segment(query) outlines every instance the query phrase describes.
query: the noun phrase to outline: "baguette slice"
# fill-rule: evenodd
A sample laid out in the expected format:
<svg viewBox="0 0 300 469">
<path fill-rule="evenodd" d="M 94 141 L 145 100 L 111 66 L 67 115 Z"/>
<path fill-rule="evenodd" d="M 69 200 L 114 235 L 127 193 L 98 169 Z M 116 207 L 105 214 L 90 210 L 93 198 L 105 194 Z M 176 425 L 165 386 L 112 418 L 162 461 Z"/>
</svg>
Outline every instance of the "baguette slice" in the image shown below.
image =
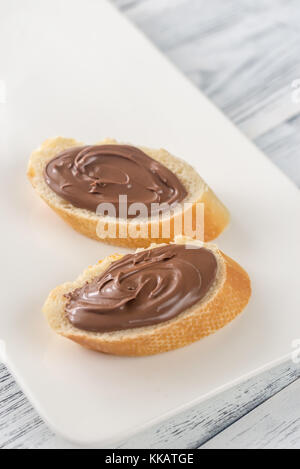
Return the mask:
<svg viewBox="0 0 300 469">
<path fill-rule="evenodd" d="M 121 246 L 134 248 L 150 246 L 153 242 L 158 243 L 167 243 L 173 240 L 176 233 L 174 229 L 174 215 L 164 220 L 171 226 L 168 234 L 162 232 L 162 221 L 152 221 L 152 225 L 148 219 L 141 222 L 142 226 L 139 233 L 131 234 L 130 221 L 120 221 L 114 218 L 102 217 L 89 210 L 77 208 L 56 194 L 45 182 L 43 172 L 46 165 L 49 161 L 61 152 L 71 147 L 84 145 L 76 140 L 59 137 L 47 140 L 36 150 L 31 154 L 27 174 L 30 181 L 43 200 L 69 224 L 76 230 L 90 238 Z M 184 210 L 192 210 L 193 229 L 195 230 L 196 216 L 196 203 L 204 203 L 204 241 L 209 241 L 215 238 L 222 232 L 229 222 L 229 212 L 203 180 L 192 167 L 183 161 L 173 156 L 163 149 L 157 150 L 141 147 L 146 154 L 163 164 L 177 176 L 187 190 L 188 194 L 184 201 L 190 203 L 190 208 Z M 118 144 L 115 140 L 107 139 L 97 144 Z M 127 237 L 118 237 L 119 229 L 123 234 L 125 229 L 127 233 Z M 182 209 L 175 216 L 182 216 Z M 110 231 L 104 235 L 104 231 Z M 109 230 L 105 227 L 109 225 Z"/>
<path fill-rule="evenodd" d="M 64 295 L 80 287 L 105 271 L 113 261 L 120 259 L 123 255 L 112 255 L 85 270 L 74 282 L 68 282 L 55 288 L 49 295 L 43 307 L 43 311 L 50 325 L 57 333 L 70 339 L 87 348 L 102 352 L 116 355 L 137 356 L 149 355 L 164 352 L 184 346 L 212 333 L 221 328 L 231 321 L 244 309 L 248 302 L 251 294 L 250 278 L 240 265 L 217 249 L 216 245 L 206 244 L 197 241 L 181 237 L 174 240 L 178 244 L 186 243 L 204 247 L 210 250 L 215 254 L 218 264 L 216 280 L 207 293 L 199 302 L 169 321 L 164 322 L 151 326 L 104 333 L 98 333 L 80 330 L 72 325 L 66 317 L 65 308 L 67 300 Z M 153 245 L 150 249 L 158 246 Z"/>
</svg>

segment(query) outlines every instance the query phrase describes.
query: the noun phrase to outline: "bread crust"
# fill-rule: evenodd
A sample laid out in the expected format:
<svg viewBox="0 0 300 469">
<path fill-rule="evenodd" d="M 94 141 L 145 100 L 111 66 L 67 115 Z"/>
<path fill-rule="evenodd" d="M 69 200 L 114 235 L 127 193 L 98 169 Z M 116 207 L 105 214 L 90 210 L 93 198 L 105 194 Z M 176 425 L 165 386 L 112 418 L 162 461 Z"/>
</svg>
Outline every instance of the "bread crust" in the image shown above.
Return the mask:
<svg viewBox="0 0 300 469">
<path fill-rule="evenodd" d="M 251 286 L 249 276 L 239 264 L 215 248 L 214 250 L 222 273 L 214 292 L 206 299 L 170 321 L 151 326 L 124 331 L 120 334 L 116 333 L 96 334 L 65 326 L 63 323 L 65 316 L 64 310 L 65 304 L 64 294 L 73 290 L 106 269 L 111 262 L 122 257 L 118 255 L 112 256 L 99 263 L 97 267 L 93 266 L 89 269 L 75 282 L 59 286 L 52 291 L 45 303 L 43 310 L 50 325 L 58 333 L 70 339 L 87 348 L 100 352 L 117 355 L 134 356 L 152 355 L 185 346 L 215 332 L 230 322 L 244 309 L 248 302 L 251 294 Z M 104 262 L 103 269 L 100 265 Z"/>
<path fill-rule="evenodd" d="M 32 185 L 47 204 L 62 218 L 77 231 L 86 236 L 93 239 L 115 245 L 132 248 L 148 247 L 153 243 L 168 243 L 174 240 L 175 235 L 178 234 L 174 228 L 174 215 L 170 220 L 170 230 L 167 236 L 162 236 L 162 221 L 143 223 L 145 236 L 131 237 L 127 222 L 120 222 L 126 225 L 127 237 L 118 237 L 119 230 L 123 228 L 117 220 L 113 222 L 117 236 L 108 235 L 104 237 L 98 233 L 103 233 L 107 221 L 90 211 L 77 209 L 59 197 L 48 187 L 43 179 L 41 168 L 45 166 L 48 161 L 60 152 L 73 146 L 83 145 L 82 143 L 72 139 L 59 137 L 47 140 L 30 156 L 27 175 Z M 183 164 L 195 179 L 202 186 L 198 196 L 194 197 L 191 208 L 193 229 L 195 229 L 196 217 L 196 204 L 204 203 L 204 241 L 214 240 L 225 228 L 229 222 L 229 212 L 212 191 L 190 166 L 169 154 L 164 150 L 141 149 L 164 164 L 170 160 L 181 165 L 182 170 Z M 107 139 L 99 144 L 117 144 L 115 140 Z M 153 238 L 153 225 L 156 225 L 159 236 Z M 182 175 L 177 174 L 180 180 Z M 179 216 L 183 217 L 181 212 Z"/>
</svg>

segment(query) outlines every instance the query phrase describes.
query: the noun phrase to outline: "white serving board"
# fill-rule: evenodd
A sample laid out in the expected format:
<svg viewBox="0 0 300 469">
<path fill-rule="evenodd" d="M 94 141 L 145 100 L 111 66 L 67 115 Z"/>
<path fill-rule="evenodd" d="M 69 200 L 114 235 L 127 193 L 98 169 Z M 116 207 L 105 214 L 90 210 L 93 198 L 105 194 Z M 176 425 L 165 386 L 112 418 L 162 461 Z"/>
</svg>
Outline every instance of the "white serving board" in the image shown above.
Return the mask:
<svg viewBox="0 0 300 469">
<path fill-rule="evenodd" d="M 298 189 L 256 148 L 136 30 L 107 1 L 55 0 L 50 2 L 20 1 L 3 3 L 0 21 L 0 79 L 5 81 L 6 97 L 3 92 L 0 105 L 1 132 L 0 136 L 1 282 L 0 338 L 3 358 L 37 410 L 54 431 L 75 444 L 89 446 L 114 445 L 138 431 L 210 396 L 288 357 L 292 349 L 292 340 L 300 338 L 299 283 L 299 243 L 300 235 Z M 247 269 L 253 282 L 253 296 L 243 315 L 214 335 L 180 350 L 146 358 L 120 358 L 95 353 L 57 336 L 49 329 L 41 313 L 41 307 L 50 289 L 64 281 L 73 279 L 88 265 L 113 252 L 115 248 L 84 238 L 66 225 L 37 197 L 25 177 L 28 156 L 44 139 L 61 134 L 93 143 L 107 136 L 132 143 L 166 148 L 195 166 L 228 207 L 232 215 L 231 225 L 218 240 L 219 246 Z"/>
</svg>

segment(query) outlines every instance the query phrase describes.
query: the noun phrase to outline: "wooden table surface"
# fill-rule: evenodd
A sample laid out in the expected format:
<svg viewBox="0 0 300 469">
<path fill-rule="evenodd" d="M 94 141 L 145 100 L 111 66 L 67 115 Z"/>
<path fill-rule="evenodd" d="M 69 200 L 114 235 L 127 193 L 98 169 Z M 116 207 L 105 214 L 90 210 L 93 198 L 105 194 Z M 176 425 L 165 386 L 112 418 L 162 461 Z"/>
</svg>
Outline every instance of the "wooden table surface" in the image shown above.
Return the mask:
<svg viewBox="0 0 300 469">
<path fill-rule="evenodd" d="M 298 0 L 111 0 L 128 18 L 139 27 L 174 64 L 180 69 L 251 139 L 299 186 L 300 182 L 300 63 L 299 58 L 300 36 L 300 4 Z M 184 413 L 125 442 L 121 448 L 300 448 L 300 365 L 296 360 L 278 366 Z M 5 366 L 0 364 L 0 448 L 52 448 L 69 446 L 52 433 L 29 403 Z"/>
</svg>

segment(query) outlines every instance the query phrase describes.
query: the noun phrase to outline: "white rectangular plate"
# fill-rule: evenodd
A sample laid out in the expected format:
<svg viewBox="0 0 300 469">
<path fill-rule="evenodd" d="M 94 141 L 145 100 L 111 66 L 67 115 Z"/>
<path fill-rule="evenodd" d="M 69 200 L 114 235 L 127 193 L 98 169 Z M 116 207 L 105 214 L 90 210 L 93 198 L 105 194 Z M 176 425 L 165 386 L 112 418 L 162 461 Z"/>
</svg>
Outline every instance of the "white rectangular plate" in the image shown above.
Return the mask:
<svg viewBox="0 0 300 469">
<path fill-rule="evenodd" d="M 1 120 L 1 288 L 0 338 L 5 343 L 7 364 L 36 408 L 52 429 L 70 441 L 82 445 L 103 445 L 114 444 L 139 430 L 207 397 L 287 357 L 291 351 L 292 341 L 300 337 L 299 290 L 299 194 L 297 188 L 262 154 L 132 26 L 106 1 L 71 0 L 44 2 L 20 1 L 3 3 L 0 24 L 1 80 L 5 81 L 6 97 L 2 89 Z M 116 250 L 112 247 L 84 238 L 66 225 L 37 197 L 25 177 L 28 155 L 45 139 L 59 134 L 93 143 L 105 137 L 112 137 L 135 144 L 166 148 L 195 166 L 228 207 L 232 215 L 231 225 L 219 239 L 218 244 L 225 252 L 241 263 L 250 274 L 253 285 L 253 297 L 243 315 L 214 335 L 180 350 L 146 358 L 122 358 L 94 353 L 54 334 L 48 327 L 41 313 L 41 307 L 50 289 L 67 280 L 72 280 L 87 266 Z"/>
</svg>

